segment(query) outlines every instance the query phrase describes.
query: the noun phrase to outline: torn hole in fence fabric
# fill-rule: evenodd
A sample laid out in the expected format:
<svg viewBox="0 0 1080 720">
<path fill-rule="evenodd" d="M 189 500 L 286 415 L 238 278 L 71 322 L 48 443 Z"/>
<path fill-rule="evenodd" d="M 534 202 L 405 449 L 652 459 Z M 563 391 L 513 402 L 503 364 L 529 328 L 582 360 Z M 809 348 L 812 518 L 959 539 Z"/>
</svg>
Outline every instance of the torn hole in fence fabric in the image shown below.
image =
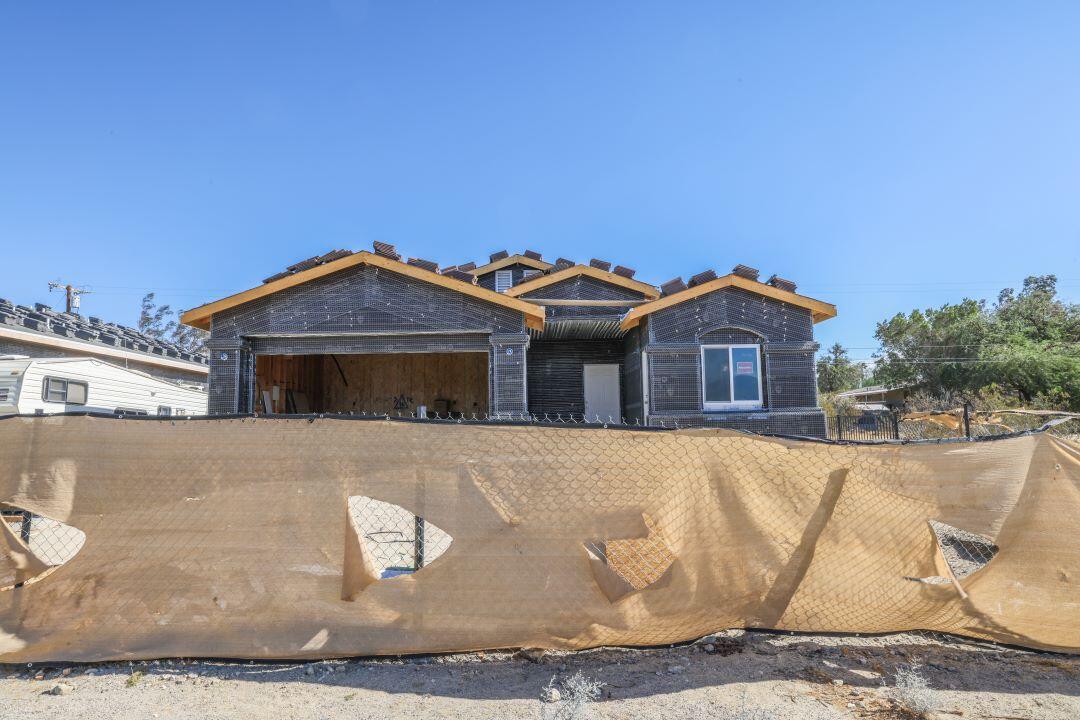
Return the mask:
<svg viewBox="0 0 1080 720">
<path fill-rule="evenodd" d="M 398 505 L 365 496 L 350 496 L 347 503 L 342 599 L 355 600 L 357 595 L 373 583 L 413 574 L 437 561 L 451 546 L 453 538 L 439 527 Z"/>
<path fill-rule="evenodd" d="M 999 551 L 999 547 L 988 538 L 935 520 L 929 520 L 929 525 L 934 534 L 942 558 L 951 573 L 957 580 L 961 580 L 986 567 Z"/>
<path fill-rule="evenodd" d="M 962 599 L 967 599 L 967 593 L 960 584 L 960 580 L 970 576 L 986 567 L 999 551 L 998 547 L 987 537 L 960 529 L 935 520 L 927 520 L 936 545 L 935 564 L 939 574 L 925 577 L 909 577 L 905 579 L 928 585 L 939 585 L 952 584 Z"/>
<path fill-rule="evenodd" d="M 641 537 L 586 542 L 585 546 L 594 578 L 609 601 L 614 602 L 633 592 L 664 585 L 676 557 L 662 530 L 648 513 L 641 515 L 648 535 Z"/>
<path fill-rule="evenodd" d="M 85 541 L 85 534 L 79 529 L 49 518 L 28 513 L 14 506 L 4 505 L 0 523 L 0 591 L 16 589 L 26 584 L 40 580 L 56 568 L 66 563 L 78 553 Z"/>
<path fill-rule="evenodd" d="M 1048 436 L 975 443 L 983 452 L 959 457 L 942 446 L 845 446 L 657 432 L 468 426 L 345 420 L 212 419 L 173 424 L 66 417 L 58 420 L 8 419 L 0 422 L 0 498 L 54 518 L 40 502 L 54 491 L 22 483 L 80 448 L 79 487 L 66 522 L 86 530 L 88 540 L 74 563 L 0 599 L 0 657 L 6 662 L 88 661 L 183 656 L 278 658 L 389 655 L 524 646 L 575 649 L 608 645 L 660 645 L 692 639 L 724 627 L 760 626 L 762 599 L 776 586 L 781 629 L 872 633 L 919 628 L 1070 651 L 1080 647 L 1078 618 L 1065 610 L 1075 603 L 1080 509 L 1080 449 Z M 350 586 L 356 602 L 342 602 L 346 496 L 361 494 L 400 505 L 450 531 L 454 546 L 430 572 L 384 581 L 371 555 L 367 576 Z M 642 512 L 656 520 L 677 559 L 660 580 L 613 603 L 599 590 L 584 543 L 646 536 Z M 959 603 L 951 586 L 920 585 L 903 577 L 938 576 L 929 517 L 989 537 L 1002 548 L 991 564 L 962 581 L 971 597 Z M 818 541 L 806 534 L 836 469 L 852 468 Z M 470 479 L 472 467 L 493 483 L 517 524 L 507 523 Z M 352 549 L 371 551 L 359 526 Z M 797 552 L 803 538 L 814 554 Z M 636 514 L 636 531 L 623 526 Z M 27 454 L 31 441 L 43 451 Z"/>
</svg>

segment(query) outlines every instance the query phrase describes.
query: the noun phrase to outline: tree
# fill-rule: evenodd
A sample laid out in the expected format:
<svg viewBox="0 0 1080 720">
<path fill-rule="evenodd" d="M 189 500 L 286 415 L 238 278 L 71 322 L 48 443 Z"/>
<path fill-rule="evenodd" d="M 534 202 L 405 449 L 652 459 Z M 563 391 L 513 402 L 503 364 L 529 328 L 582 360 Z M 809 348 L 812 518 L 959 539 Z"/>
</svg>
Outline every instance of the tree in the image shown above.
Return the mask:
<svg viewBox="0 0 1080 720">
<path fill-rule="evenodd" d="M 193 353 L 204 354 L 207 350 L 206 345 L 209 335 L 206 331 L 179 323 L 177 323 L 170 338 L 172 342 L 187 351 Z"/>
<path fill-rule="evenodd" d="M 205 353 L 208 335 L 205 331 L 181 324 L 176 318 L 180 313 L 174 313 L 168 304 L 159 306 L 155 303 L 155 293 L 146 293 L 142 300 L 138 328 L 140 332 L 157 339 L 171 342 L 186 351 L 194 353 Z"/>
<path fill-rule="evenodd" d="M 1021 290 L 1004 289 L 993 305 L 969 299 L 935 308 L 898 315 L 878 324 L 875 336 L 882 345 L 874 375 L 875 383 L 913 386 L 938 396 L 1006 394 L 1021 402 L 1080 411 L 1080 305 L 1064 303 L 1057 295 L 1055 275 L 1026 277 Z"/>
<path fill-rule="evenodd" d="M 171 319 L 172 311 L 169 305 L 157 306 L 155 302 L 155 293 L 151 292 L 145 295 L 141 302 L 140 314 L 137 327 L 141 333 L 160 340 L 166 339 L 169 334 L 173 332 L 177 323 Z"/>
<path fill-rule="evenodd" d="M 864 376 L 864 369 L 861 363 L 856 363 L 849 358 L 847 352 L 840 343 L 835 343 L 817 362 L 817 376 L 818 388 L 820 392 L 830 394 L 858 387 Z"/>
</svg>

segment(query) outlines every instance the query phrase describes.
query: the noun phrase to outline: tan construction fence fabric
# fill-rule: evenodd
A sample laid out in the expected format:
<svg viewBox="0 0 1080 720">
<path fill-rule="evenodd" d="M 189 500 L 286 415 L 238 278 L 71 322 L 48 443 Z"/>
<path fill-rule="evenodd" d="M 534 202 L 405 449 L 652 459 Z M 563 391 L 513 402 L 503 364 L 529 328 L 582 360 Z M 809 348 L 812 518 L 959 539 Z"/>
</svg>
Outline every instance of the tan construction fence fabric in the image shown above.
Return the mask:
<svg viewBox="0 0 1080 720">
<path fill-rule="evenodd" d="M 986 442 L 860 446 L 793 441 L 701 430 L 666 431 L 316 419 L 117 420 L 91 417 L 19 418 L 0 420 L 0 502 L 82 530 L 86 541 L 71 559 L 54 569 L 7 524 L 0 528 L 0 662 L 202 656 L 245 658 L 292 658 L 450 651 L 522 646 L 567 648 L 671 643 L 732 626 L 865 633 L 926 629 L 1074 653 L 1080 646 L 1080 448 L 1044 433 Z M 984 538 L 999 548 L 992 561 L 964 577 L 950 567 L 930 520 Z M 448 543 L 426 557 L 420 571 L 398 573 L 378 554 L 395 541 L 406 556 L 411 531 Z M 407 520 L 371 525 L 370 508 L 403 512 Z"/>
</svg>

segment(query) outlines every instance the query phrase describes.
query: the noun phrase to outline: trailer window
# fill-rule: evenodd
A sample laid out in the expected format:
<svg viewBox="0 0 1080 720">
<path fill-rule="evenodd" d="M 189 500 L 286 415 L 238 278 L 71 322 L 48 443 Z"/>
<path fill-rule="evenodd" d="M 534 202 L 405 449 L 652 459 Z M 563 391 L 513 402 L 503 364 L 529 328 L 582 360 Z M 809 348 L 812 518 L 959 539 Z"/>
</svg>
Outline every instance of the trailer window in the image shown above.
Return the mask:
<svg viewBox="0 0 1080 720">
<path fill-rule="evenodd" d="M 172 411 L 171 407 L 167 406 L 159 406 L 157 412 L 158 416 L 172 416 Z"/>
<path fill-rule="evenodd" d="M 88 383 L 80 382 L 47 376 L 44 380 L 42 397 L 45 402 L 64 403 L 68 405 L 86 405 L 88 392 Z"/>
</svg>

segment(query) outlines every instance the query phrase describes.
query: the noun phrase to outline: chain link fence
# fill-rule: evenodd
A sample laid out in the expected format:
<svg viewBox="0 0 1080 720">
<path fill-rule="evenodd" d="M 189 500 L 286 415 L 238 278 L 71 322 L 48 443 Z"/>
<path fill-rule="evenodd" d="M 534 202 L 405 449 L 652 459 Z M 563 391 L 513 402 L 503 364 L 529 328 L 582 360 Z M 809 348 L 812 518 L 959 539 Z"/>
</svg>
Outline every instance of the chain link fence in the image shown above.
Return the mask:
<svg viewBox="0 0 1080 720">
<path fill-rule="evenodd" d="M 980 439 L 1038 430 L 1049 424 L 1048 432 L 1076 441 L 1080 439 L 1080 416 L 1063 412 L 1005 411 L 976 411 L 964 408 L 911 414 L 869 413 L 859 416 L 827 416 L 828 439 L 845 442 L 926 441 L 967 438 Z M 454 539 L 443 529 L 397 505 L 366 496 L 348 497 L 348 520 L 367 548 L 378 579 L 388 579 L 417 572 L 434 562 L 450 549 Z M 643 519 L 649 533 L 644 537 L 590 542 L 586 547 L 591 559 L 605 566 L 626 585 L 622 592 L 638 591 L 658 581 L 677 558 L 663 529 L 648 514 Z M 87 537 L 81 530 L 50 518 L 35 516 L 16 507 L 0 504 L 0 519 L 35 555 L 50 566 L 48 571 L 25 582 L 39 582 L 74 557 L 82 547 Z M 985 567 L 999 551 L 992 539 L 930 519 L 930 524 L 949 573 L 906 579 L 931 585 L 952 583 L 960 590 L 958 582 Z M 428 413 L 426 419 L 448 424 L 466 424 L 495 421 L 520 424 L 594 426 L 613 427 L 625 424 L 614 419 L 502 414 L 481 417 Z M 13 586 L 0 577 L 0 590 Z M 924 631 L 927 638 L 939 637 L 938 632 Z M 400 417 L 418 419 L 407 413 Z"/>
<path fill-rule="evenodd" d="M 960 409 L 905 414 L 878 412 L 859 415 L 825 416 L 828 440 L 847 442 L 922 441 L 968 438 L 987 438 L 1037 430 L 1052 422 L 1047 432 L 1080 442 L 1080 416 L 1065 412 L 1035 411 L 975 411 Z M 439 528 L 399 507 L 366 496 L 349 497 L 350 520 L 371 549 L 378 573 L 385 578 L 412 573 L 437 559 L 449 548 L 453 538 Z M 82 531 L 49 518 L 41 517 L 0 503 L 0 517 L 38 557 L 55 568 L 64 564 L 78 552 L 86 538 Z M 662 535 L 627 543 L 598 544 L 589 551 L 615 568 L 632 585 L 637 586 L 671 564 Z M 428 411 L 425 419 L 462 424 L 497 421 L 520 424 L 594 426 L 609 427 L 638 425 L 623 418 L 584 417 L 571 415 L 497 414 L 476 416 Z M 992 544 L 986 537 L 959 539 L 944 526 L 935 530 L 960 564 L 953 571 L 958 578 L 965 576 L 964 563 L 987 563 L 993 555 Z M 416 419 L 415 413 L 396 413 L 399 418 Z M 383 413 L 357 413 L 361 416 L 388 417 Z M 679 423 L 672 420 L 670 429 L 679 429 Z"/>
<path fill-rule="evenodd" d="M 826 416 L 827 437 L 831 440 L 850 442 L 911 441 L 928 441 L 950 439 L 975 439 L 1013 435 L 1017 433 L 1035 431 L 1047 425 L 1051 434 L 1076 440 L 1080 439 L 1080 415 L 1063 411 L 1037 411 L 1015 410 L 977 411 L 967 408 L 957 408 L 925 412 L 904 413 L 868 412 L 858 415 Z"/>
</svg>

